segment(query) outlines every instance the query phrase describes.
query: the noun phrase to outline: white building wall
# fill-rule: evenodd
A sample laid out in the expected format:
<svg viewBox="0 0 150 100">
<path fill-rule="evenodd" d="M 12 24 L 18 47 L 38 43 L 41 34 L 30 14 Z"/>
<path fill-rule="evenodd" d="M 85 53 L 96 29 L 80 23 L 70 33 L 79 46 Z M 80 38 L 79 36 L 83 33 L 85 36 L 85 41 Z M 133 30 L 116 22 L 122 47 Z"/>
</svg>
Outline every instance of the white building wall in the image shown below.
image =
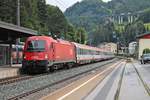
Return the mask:
<svg viewBox="0 0 150 100">
<path fill-rule="evenodd" d="M 105 44 L 100 44 L 98 47 L 103 49 L 104 50 L 114 53 L 117 53 L 117 44 L 113 43 L 103 43 Z"/>
<path fill-rule="evenodd" d="M 137 42 L 133 42 L 129 43 L 129 48 L 128 46 L 129 54 L 135 54 L 136 46 L 137 46 Z"/>
<path fill-rule="evenodd" d="M 138 56 L 139 60 L 141 56 L 143 52 L 143 51 L 145 48 L 149 48 L 150 50 L 150 39 L 139 39 L 139 52 Z"/>
</svg>

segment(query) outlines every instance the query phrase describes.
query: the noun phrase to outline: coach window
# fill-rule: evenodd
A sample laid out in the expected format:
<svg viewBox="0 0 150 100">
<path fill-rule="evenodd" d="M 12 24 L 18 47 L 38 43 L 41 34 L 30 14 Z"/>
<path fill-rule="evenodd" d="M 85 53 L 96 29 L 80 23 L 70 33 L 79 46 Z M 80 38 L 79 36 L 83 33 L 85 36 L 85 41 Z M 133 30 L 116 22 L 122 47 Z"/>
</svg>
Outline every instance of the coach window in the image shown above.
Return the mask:
<svg viewBox="0 0 150 100">
<path fill-rule="evenodd" d="M 94 55 L 96 55 L 96 51 L 94 51 Z"/>
<path fill-rule="evenodd" d="M 97 51 L 97 55 L 99 55 L 99 51 Z"/>
<path fill-rule="evenodd" d="M 82 55 L 82 49 L 80 47 L 80 55 Z"/>
<path fill-rule="evenodd" d="M 101 51 L 99 51 L 99 56 L 101 53 Z"/>
<path fill-rule="evenodd" d="M 84 55 L 86 55 L 86 49 L 84 49 Z"/>
<path fill-rule="evenodd" d="M 81 55 L 83 55 L 83 49 L 81 47 Z"/>
<path fill-rule="evenodd" d="M 77 53 L 79 56 L 80 52 L 80 48 L 77 48 Z"/>
<path fill-rule="evenodd" d="M 83 49 L 83 55 L 85 55 L 85 49 Z"/>
<path fill-rule="evenodd" d="M 87 55 L 87 50 L 85 48 L 85 55 Z"/>
<path fill-rule="evenodd" d="M 91 49 L 90 51 L 90 55 L 93 55 L 93 51 Z"/>
<path fill-rule="evenodd" d="M 81 55 L 81 48 L 79 48 L 79 55 Z"/>
<path fill-rule="evenodd" d="M 84 55 L 84 49 L 82 49 L 82 55 Z"/>
<path fill-rule="evenodd" d="M 87 55 L 87 50 L 85 48 L 85 55 Z"/>
<path fill-rule="evenodd" d="M 81 56 L 82 52 L 82 49 L 80 47 L 79 49 L 79 53 Z"/>
<path fill-rule="evenodd" d="M 87 55 L 89 55 L 89 50 L 87 50 Z"/>
<path fill-rule="evenodd" d="M 85 49 L 83 49 L 83 53 L 85 56 Z"/>
<path fill-rule="evenodd" d="M 84 55 L 84 49 L 82 49 L 82 55 Z"/>
<path fill-rule="evenodd" d="M 89 55 L 89 50 L 87 50 L 87 55 Z"/>
<path fill-rule="evenodd" d="M 91 51 L 89 49 L 88 52 L 89 56 L 91 53 Z"/>
</svg>

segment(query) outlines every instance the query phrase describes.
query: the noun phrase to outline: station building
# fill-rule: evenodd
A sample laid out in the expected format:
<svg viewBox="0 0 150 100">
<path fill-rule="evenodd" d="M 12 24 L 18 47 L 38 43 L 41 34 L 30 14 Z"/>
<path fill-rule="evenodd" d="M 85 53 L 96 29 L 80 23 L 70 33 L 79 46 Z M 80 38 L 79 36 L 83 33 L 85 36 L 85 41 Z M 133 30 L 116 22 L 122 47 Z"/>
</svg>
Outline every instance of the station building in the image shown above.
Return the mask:
<svg viewBox="0 0 150 100">
<path fill-rule="evenodd" d="M 104 50 L 109 51 L 115 54 L 117 53 L 117 44 L 115 43 L 109 42 L 111 43 L 104 43 L 97 46 L 101 48 Z"/>
<path fill-rule="evenodd" d="M 149 50 L 150 48 L 150 32 L 147 32 L 141 35 L 137 36 L 138 46 L 138 59 L 140 59 L 143 53 L 143 50 L 148 48 Z"/>
<path fill-rule="evenodd" d="M 12 55 L 16 54 L 11 52 L 14 50 L 12 49 L 16 49 L 14 47 L 16 43 L 16 40 L 19 38 L 32 36 L 37 35 L 37 31 L 36 31 L 26 28 L 11 24 L 0 21 L 0 66 L 4 65 L 8 65 L 10 64 L 11 66 L 12 62 Z M 17 51 L 20 50 L 18 45 L 16 46 Z M 20 54 L 21 56 L 21 53 Z"/>
</svg>

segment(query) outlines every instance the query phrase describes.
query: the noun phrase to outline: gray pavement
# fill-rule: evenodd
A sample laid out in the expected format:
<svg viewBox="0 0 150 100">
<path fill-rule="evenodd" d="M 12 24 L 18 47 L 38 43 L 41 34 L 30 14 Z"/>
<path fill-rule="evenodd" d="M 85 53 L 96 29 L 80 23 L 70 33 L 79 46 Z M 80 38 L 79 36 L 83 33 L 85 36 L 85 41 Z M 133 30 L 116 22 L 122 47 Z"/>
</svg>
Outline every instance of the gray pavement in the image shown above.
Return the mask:
<svg viewBox="0 0 150 100">
<path fill-rule="evenodd" d="M 135 61 L 134 64 L 138 70 L 138 71 L 142 77 L 144 82 L 148 87 L 150 90 L 150 63 L 148 64 L 140 64 L 139 62 Z M 150 91 L 149 90 L 149 92 L 150 92 Z"/>
<path fill-rule="evenodd" d="M 150 100 L 150 98 L 145 89 L 139 77 L 138 78 L 138 74 L 137 74 L 135 69 L 134 68 L 132 64 L 127 64 L 125 70 L 122 83 L 121 88 L 120 94 L 119 96 L 119 100 Z"/>
<path fill-rule="evenodd" d="M 135 69 L 131 63 L 127 63 L 125 67 L 124 73 L 123 75 L 122 82 L 118 97 L 118 100 L 150 100 L 150 95 L 148 95 L 148 93 L 145 88 L 145 85 L 143 85 L 143 84 L 137 73 Z M 85 99 L 86 100 L 115 100 L 115 98 L 114 98 L 117 92 L 116 92 L 118 88 L 119 84 L 119 81 L 121 77 L 121 73 L 123 69 L 124 64 L 122 64 L 122 67 L 117 68 L 108 76 L 88 95 Z M 145 83 L 146 85 L 147 83 L 148 88 L 150 88 L 150 64 L 141 65 L 138 61 L 133 61 L 133 63 L 137 69 L 137 70 L 139 73 L 139 74 Z"/>
<path fill-rule="evenodd" d="M 18 76 L 20 73 L 19 69 L 21 68 L 21 64 L 14 64 L 10 67 L 11 66 L 7 65 L 0 66 L 0 79 L 8 78 Z"/>
<path fill-rule="evenodd" d="M 84 99 L 86 100 L 114 100 L 114 98 L 118 85 L 118 84 L 120 77 L 121 73 L 123 69 L 124 64 L 120 64 L 122 65 L 120 66 L 111 72 L 111 74 L 104 79 L 90 94 Z"/>
</svg>

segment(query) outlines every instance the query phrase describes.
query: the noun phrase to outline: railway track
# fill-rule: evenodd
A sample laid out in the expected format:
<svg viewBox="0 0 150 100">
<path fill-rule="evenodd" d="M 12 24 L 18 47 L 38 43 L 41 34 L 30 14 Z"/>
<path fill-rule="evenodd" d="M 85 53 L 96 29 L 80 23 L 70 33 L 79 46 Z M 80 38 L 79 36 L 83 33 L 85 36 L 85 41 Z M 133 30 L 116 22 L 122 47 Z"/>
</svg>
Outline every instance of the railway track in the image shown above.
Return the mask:
<svg viewBox="0 0 150 100">
<path fill-rule="evenodd" d="M 77 77 L 86 73 L 93 72 L 91 71 L 95 70 L 93 71 L 98 70 L 98 67 L 91 69 L 80 73 L 78 74 L 72 75 L 74 76 L 68 77 L 66 78 L 55 82 L 44 86 L 42 87 L 37 88 L 32 90 L 18 95 L 10 98 L 7 100 L 17 100 L 28 96 L 37 92 L 41 91 L 45 89 L 53 86 L 61 83 L 71 79 Z M 120 61 L 120 62 L 115 65 L 117 66 L 118 65 L 123 61 Z M 103 66 L 107 65 L 109 64 L 105 64 Z"/>
<path fill-rule="evenodd" d="M 27 80 L 34 78 L 40 77 L 46 75 L 51 74 L 49 73 L 43 73 L 45 74 L 32 75 L 23 75 L 9 78 L 1 79 L 0 81 L 0 85 L 6 85 L 17 82 Z"/>
<path fill-rule="evenodd" d="M 51 74 L 52 73 L 43 73 L 45 74 L 33 75 L 35 76 L 31 75 L 22 75 L 8 78 L 0 79 L 0 85 L 6 85 L 17 82 L 31 79 L 32 78 L 34 78 L 46 75 Z M 81 66 L 82 66 L 82 65 L 81 64 Z M 57 72 L 58 72 L 58 71 L 57 70 Z"/>
<path fill-rule="evenodd" d="M 21 80 L 26 80 L 32 78 L 33 78 L 33 76 L 21 75 L 23 76 L 18 76 L 9 78 L 1 79 L 0 81 L 0 85 L 5 85 L 10 84 L 16 82 L 23 81 Z"/>
</svg>

